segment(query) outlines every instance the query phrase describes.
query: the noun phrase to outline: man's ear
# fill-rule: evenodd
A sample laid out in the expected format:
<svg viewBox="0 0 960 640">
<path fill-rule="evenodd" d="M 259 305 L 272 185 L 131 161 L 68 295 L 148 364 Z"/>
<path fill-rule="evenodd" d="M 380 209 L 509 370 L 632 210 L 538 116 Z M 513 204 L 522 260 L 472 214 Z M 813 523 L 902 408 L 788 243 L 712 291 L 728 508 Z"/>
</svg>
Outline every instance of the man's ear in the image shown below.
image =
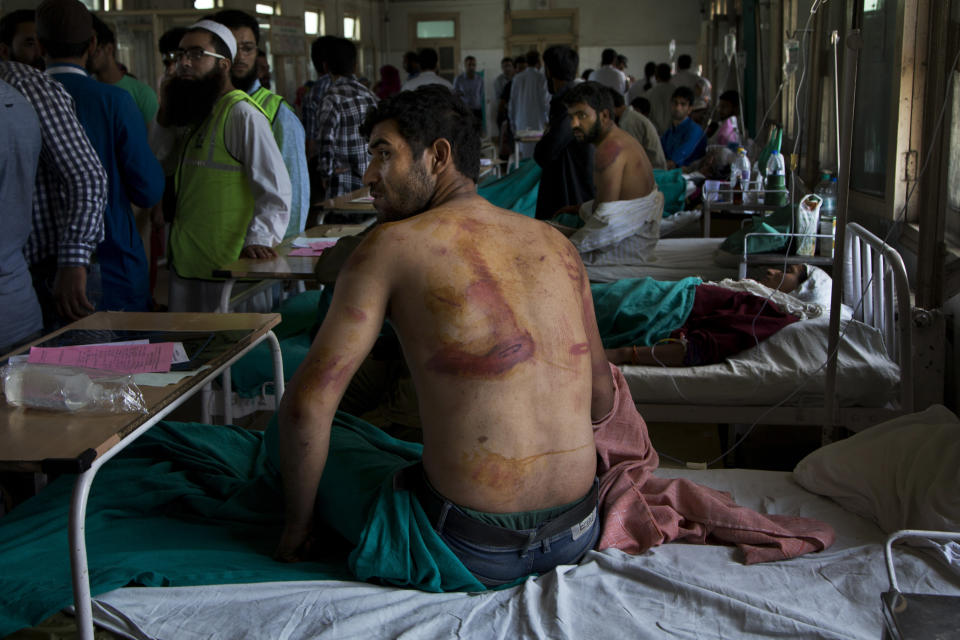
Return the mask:
<svg viewBox="0 0 960 640">
<path fill-rule="evenodd" d="M 432 156 L 431 169 L 434 173 L 439 173 L 446 167 L 452 165 L 452 148 L 449 141 L 445 138 L 437 138 L 428 148 L 429 154 Z"/>
</svg>

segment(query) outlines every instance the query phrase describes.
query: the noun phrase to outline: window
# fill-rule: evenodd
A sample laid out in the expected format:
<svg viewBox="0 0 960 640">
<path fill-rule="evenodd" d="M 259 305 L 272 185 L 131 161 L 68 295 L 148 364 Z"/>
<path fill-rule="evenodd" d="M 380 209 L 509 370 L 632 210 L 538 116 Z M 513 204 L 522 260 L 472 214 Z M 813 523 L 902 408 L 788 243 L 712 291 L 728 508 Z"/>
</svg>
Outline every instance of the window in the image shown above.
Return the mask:
<svg viewBox="0 0 960 640">
<path fill-rule="evenodd" d="M 347 15 L 345 15 L 343 19 L 343 37 L 353 40 L 361 40 L 360 20 L 359 17 Z"/>
<path fill-rule="evenodd" d="M 193 5 L 195 9 L 202 10 L 207 10 L 215 8 L 214 0 L 194 0 Z"/>
<path fill-rule="evenodd" d="M 311 36 L 318 36 L 325 35 L 324 13 L 321 11 L 306 10 L 304 14 L 305 34 Z"/>
<path fill-rule="evenodd" d="M 267 4 L 257 3 L 255 6 L 256 13 L 260 15 L 273 15 L 276 13 L 278 13 L 275 8 L 272 4 Z"/>
<path fill-rule="evenodd" d="M 952 244 L 960 246 L 960 72 L 954 71 L 952 75 L 951 105 L 948 114 L 950 125 L 950 144 L 948 160 L 947 200 L 948 214 L 946 218 L 946 237 Z"/>
<path fill-rule="evenodd" d="M 423 20 L 416 23 L 416 30 L 417 38 L 424 39 L 455 38 L 456 36 L 455 20 Z"/>
</svg>

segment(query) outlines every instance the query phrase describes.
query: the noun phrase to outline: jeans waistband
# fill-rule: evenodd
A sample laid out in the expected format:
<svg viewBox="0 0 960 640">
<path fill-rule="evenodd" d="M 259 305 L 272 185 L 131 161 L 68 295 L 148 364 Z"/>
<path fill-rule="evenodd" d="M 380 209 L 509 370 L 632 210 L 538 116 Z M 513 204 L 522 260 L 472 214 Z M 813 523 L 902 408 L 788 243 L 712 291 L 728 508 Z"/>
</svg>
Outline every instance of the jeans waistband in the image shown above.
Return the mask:
<svg viewBox="0 0 960 640">
<path fill-rule="evenodd" d="M 394 487 L 411 491 L 417 498 L 434 528 L 466 541 L 481 545 L 510 548 L 517 547 L 526 547 L 554 537 L 577 526 L 588 527 L 593 524 L 598 502 L 598 482 L 594 481 L 593 486 L 585 497 L 567 511 L 544 523 L 535 529 L 518 531 L 497 526 L 473 518 L 459 510 L 454 503 L 445 499 L 429 486 L 421 462 L 401 470 L 394 476 Z"/>
</svg>

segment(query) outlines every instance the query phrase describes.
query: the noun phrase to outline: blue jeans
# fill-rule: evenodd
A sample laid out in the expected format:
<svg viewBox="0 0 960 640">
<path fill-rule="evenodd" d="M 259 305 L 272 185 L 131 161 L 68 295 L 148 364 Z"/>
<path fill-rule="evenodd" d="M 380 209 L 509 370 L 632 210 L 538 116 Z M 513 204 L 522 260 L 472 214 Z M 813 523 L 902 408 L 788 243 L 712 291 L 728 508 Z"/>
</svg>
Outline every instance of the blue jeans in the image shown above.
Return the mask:
<svg viewBox="0 0 960 640">
<path fill-rule="evenodd" d="M 560 564 L 575 564 L 591 549 L 596 545 L 600 532 L 598 512 L 596 504 L 586 517 L 553 535 L 536 541 L 538 533 L 564 517 L 566 513 L 542 524 L 538 528 L 515 531 L 528 539 L 526 543 L 505 546 L 498 544 L 485 544 L 453 534 L 446 526 L 452 513 L 460 520 L 472 518 L 449 500 L 443 499 L 438 519 L 433 526 L 441 538 L 477 579 L 486 586 L 493 587 L 509 583 L 526 575 L 548 572 Z M 474 520 L 480 528 L 493 526 Z"/>
</svg>

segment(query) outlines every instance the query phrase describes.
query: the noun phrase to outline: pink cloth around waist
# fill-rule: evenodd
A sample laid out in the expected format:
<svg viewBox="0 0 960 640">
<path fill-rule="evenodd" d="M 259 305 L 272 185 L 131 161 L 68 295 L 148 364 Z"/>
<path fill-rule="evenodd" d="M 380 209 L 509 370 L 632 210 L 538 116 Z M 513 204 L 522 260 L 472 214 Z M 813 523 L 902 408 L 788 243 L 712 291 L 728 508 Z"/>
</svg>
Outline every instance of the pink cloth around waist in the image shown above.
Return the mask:
<svg viewBox="0 0 960 640">
<path fill-rule="evenodd" d="M 761 514 L 736 504 L 729 494 L 699 485 L 687 479 L 668 479 L 656 477 L 654 473 L 658 465 L 658 457 L 650 441 L 646 425 L 633 403 L 626 381 L 619 369 L 611 365 L 616 394 L 614 406 L 609 415 L 594 425 L 600 481 L 600 507 L 603 529 L 596 549 L 616 548 L 632 554 L 639 554 L 654 546 L 673 541 L 703 544 L 734 544 L 744 553 L 746 564 L 792 558 L 805 553 L 823 550 L 833 543 L 835 535 L 830 525 L 809 518 Z"/>
</svg>

